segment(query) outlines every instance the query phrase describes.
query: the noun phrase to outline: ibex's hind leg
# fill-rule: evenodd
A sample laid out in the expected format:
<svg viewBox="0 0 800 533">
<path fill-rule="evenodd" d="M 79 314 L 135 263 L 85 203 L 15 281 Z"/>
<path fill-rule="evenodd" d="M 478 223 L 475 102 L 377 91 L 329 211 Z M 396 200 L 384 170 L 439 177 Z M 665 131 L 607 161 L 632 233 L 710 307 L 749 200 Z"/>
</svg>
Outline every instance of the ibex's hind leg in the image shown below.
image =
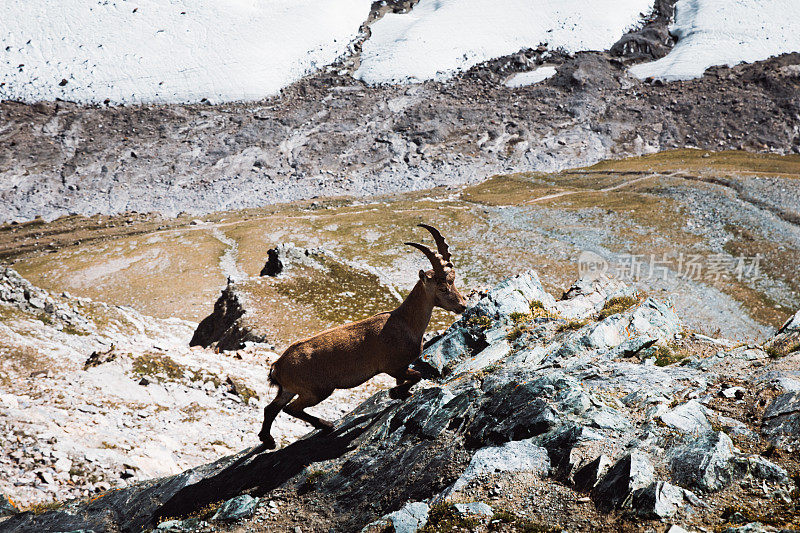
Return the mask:
<svg viewBox="0 0 800 533">
<path fill-rule="evenodd" d="M 421 380 L 422 376 L 419 372 L 410 368 L 407 368 L 397 374 L 389 374 L 396 379 L 397 385 L 389 390 L 389 396 L 393 399 L 407 399 L 410 395 L 410 389 Z"/>
<path fill-rule="evenodd" d="M 330 391 L 325 393 L 301 393 L 297 398 L 284 408 L 285 412 L 312 425 L 318 429 L 328 430 L 334 427 L 332 423 L 305 412 L 304 409 L 319 403 L 328 397 L 334 391 Z"/>
<path fill-rule="evenodd" d="M 277 395 L 269 405 L 264 408 L 264 419 L 261 431 L 258 436 L 268 449 L 274 449 L 276 446 L 274 439 L 270 436 L 271 426 L 278 413 L 290 402 L 296 393 L 286 392 L 279 384 Z"/>
</svg>

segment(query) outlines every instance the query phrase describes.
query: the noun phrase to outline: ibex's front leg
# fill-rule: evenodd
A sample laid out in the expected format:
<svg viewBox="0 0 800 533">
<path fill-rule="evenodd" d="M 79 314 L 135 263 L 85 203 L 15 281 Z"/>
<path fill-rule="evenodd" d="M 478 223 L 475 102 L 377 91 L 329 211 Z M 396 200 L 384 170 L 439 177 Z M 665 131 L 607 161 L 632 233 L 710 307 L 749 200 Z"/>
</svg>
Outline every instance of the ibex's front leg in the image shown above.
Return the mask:
<svg viewBox="0 0 800 533">
<path fill-rule="evenodd" d="M 397 374 L 389 374 L 396 379 L 397 385 L 389 390 L 389 396 L 393 399 L 407 399 L 410 395 L 410 389 L 422 379 L 422 375 L 417 371 L 410 368 L 408 368 Z"/>
</svg>

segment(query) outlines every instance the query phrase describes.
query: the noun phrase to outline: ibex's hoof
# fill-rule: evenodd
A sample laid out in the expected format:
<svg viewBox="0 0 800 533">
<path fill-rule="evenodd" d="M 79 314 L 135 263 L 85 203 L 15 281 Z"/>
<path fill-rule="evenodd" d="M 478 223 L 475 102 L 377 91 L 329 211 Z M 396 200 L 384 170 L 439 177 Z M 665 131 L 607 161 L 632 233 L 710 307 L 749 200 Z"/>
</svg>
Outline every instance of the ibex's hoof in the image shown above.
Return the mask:
<svg viewBox="0 0 800 533">
<path fill-rule="evenodd" d="M 264 435 L 263 433 L 259 433 L 259 438 L 263 444 L 266 449 L 276 449 L 276 444 L 273 438 L 268 434 Z"/>
<path fill-rule="evenodd" d="M 326 433 L 332 431 L 334 428 L 334 424 L 331 422 L 324 420 L 320 420 L 317 427 L 322 433 Z"/>
</svg>

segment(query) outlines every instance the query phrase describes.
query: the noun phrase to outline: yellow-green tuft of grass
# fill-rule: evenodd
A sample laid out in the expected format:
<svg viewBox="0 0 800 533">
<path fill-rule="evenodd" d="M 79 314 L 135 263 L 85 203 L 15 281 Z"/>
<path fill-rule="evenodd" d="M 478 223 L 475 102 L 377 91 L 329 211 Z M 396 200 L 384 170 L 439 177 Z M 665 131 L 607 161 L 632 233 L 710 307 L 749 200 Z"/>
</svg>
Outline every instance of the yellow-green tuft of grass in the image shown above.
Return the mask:
<svg viewBox="0 0 800 533">
<path fill-rule="evenodd" d="M 45 325 L 50 325 L 54 324 L 54 321 L 52 317 L 48 314 L 44 312 L 41 312 L 35 317 Z"/>
<path fill-rule="evenodd" d="M 467 321 L 467 326 L 483 329 L 485 329 L 491 326 L 493 322 L 491 318 L 483 315 L 472 315 Z"/>
<path fill-rule="evenodd" d="M 495 512 L 489 524 L 489 531 L 509 531 L 508 526 L 510 526 L 510 531 L 529 533 L 556 533 L 562 531 L 561 528 L 538 523 L 524 517 L 521 517 L 509 511 L 500 509 Z"/>
<path fill-rule="evenodd" d="M 65 325 L 62 330 L 62 332 L 70 335 L 83 336 L 89 336 L 90 334 L 89 332 L 76 328 L 70 325 Z"/>
<path fill-rule="evenodd" d="M 252 389 L 243 383 L 241 380 L 228 377 L 228 382 L 231 386 L 236 394 L 242 399 L 243 403 L 247 404 L 251 398 L 259 399 L 259 395 Z"/>
<path fill-rule="evenodd" d="M 607 301 L 602 309 L 598 314 L 598 318 L 601 320 L 613 315 L 618 314 L 627 310 L 636 305 L 639 301 L 638 297 L 634 296 L 620 296 L 612 298 Z"/>
<path fill-rule="evenodd" d="M 534 317 L 529 313 L 514 312 L 509 315 L 509 317 L 516 326 L 529 321 Z"/>
<path fill-rule="evenodd" d="M 185 374 L 185 367 L 166 355 L 145 354 L 138 357 L 133 360 L 133 372 L 141 376 L 147 376 L 164 379 L 178 380 L 183 378 Z"/>
<path fill-rule="evenodd" d="M 691 354 L 675 350 L 668 346 L 659 346 L 655 351 L 655 366 L 664 367 L 681 361 Z"/>
<path fill-rule="evenodd" d="M 787 356 L 792 353 L 800 351 L 800 339 L 793 342 L 777 343 L 765 347 L 764 350 L 771 359 L 778 359 Z"/>
<path fill-rule="evenodd" d="M 516 327 L 521 327 L 525 324 L 530 322 L 537 318 L 558 318 L 557 315 L 547 310 L 546 309 L 541 301 L 536 300 L 529 303 L 529 313 L 518 312 L 514 312 L 509 315 L 509 318 Z"/>
<path fill-rule="evenodd" d="M 513 342 L 520 338 L 525 332 L 529 331 L 528 326 L 524 325 L 515 326 L 507 333 L 506 338 L 509 342 Z"/>
<path fill-rule="evenodd" d="M 570 320 L 566 322 L 559 324 L 557 328 L 556 327 L 556 332 L 571 331 L 577 330 L 588 324 L 590 322 L 585 319 L 583 320 Z"/>
<path fill-rule="evenodd" d="M 475 517 L 467 516 L 462 516 L 457 513 L 450 502 L 435 505 L 430 509 L 426 526 L 419 531 L 423 533 L 452 533 L 464 531 L 472 531 L 478 526 L 479 522 Z"/>
<path fill-rule="evenodd" d="M 33 504 L 25 507 L 21 507 L 19 510 L 23 512 L 30 512 L 36 515 L 39 515 L 51 511 L 57 510 L 63 507 L 64 503 L 57 501 L 52 501 L 50 502 Z"/>
<path fill-rule="evenodd" d="M 306 471 L 306 477 L 305 479 L 298 489 L 298 494 L 302 495 L 315 489 L 316 489 L 326 474 L 325 470 L 311 469 Z"/>
</svg>

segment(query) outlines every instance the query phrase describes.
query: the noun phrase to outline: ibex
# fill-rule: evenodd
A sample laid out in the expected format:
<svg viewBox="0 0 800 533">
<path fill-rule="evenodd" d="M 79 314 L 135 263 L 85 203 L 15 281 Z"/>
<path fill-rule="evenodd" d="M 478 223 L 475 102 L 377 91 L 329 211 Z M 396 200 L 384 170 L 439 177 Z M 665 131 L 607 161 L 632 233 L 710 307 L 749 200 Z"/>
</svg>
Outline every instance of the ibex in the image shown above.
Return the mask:
<svg viewBox="0 0 800 533">
<path fill-rule="evenodd" d="M 396 379 L 397 385 L 390 390 L 390 398 L 405 399 L 410 395 L 410 388 L 422 379 L 420 373 L 408 367 L 421 355 L 423 335 L 429 323 L 433 307 L 439 307 L 458 314 L 466 311 L 465 299 L 455 286 L 455 273 L 447 243 L 437 229 L 425 224 L 418 224 L 431 233 L 437 245 L 438 253 L 419 243 L 404 243 L 419 249 L 429 260 L 433 269 L 419 272 L 419 280 L 402 304 L 393 311 L 380 313 L 369 318 L 337 327 L 292 344 L 270 368 L 269 382 L 278 386 L 277 397 L 264 409 L 264 423 L 258 436 L 268 449 L 275 448 L 275 442 L 270 434 L 272 422 L 281 410 L 320 429 L 331 429 L 333 424 L 305 412 L 305 408 L 318 404 L 330 396 L 335 389 L 353 388 L 383 372 Z"/>
</svg>

